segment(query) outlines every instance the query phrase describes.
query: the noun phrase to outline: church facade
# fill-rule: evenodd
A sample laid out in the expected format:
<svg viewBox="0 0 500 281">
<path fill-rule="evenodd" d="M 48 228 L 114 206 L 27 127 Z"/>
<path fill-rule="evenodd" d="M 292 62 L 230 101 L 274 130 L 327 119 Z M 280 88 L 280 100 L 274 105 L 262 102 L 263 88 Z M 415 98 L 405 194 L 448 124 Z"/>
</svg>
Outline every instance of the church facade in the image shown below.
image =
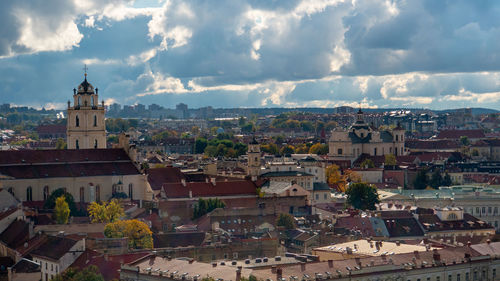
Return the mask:
<svg viewBox="0 0 500 281">
<path fill-rule="evenodd" d="M 73 89 L 73 107 L 68 100 L 67 119 L 67 149 L 91 149 L 106 148 L 105 108 L 104 107 L 104 101 L 99 105 L 98 88 L 95 88 L 88 82 L 85 73 L 85 79 L 78 87 L 78 89 Z"/>
<path fill-rule="evenodd" d="M 405 138 L 405 130 L 399 126 L 391 130 L 379 130 L 371 126 L 365 122 L 363 113 L 360 108 L 357 114 L 356 121 L 348 130 L 333 130 L 329 140 L 329 157 L 333 160 L 349 160 L 353 162 L 362 154 L 366 154 L 374 156 L 380 155 L 393 154 L 397 156 L 406 154 L 404 138 Z"/>
</svg>

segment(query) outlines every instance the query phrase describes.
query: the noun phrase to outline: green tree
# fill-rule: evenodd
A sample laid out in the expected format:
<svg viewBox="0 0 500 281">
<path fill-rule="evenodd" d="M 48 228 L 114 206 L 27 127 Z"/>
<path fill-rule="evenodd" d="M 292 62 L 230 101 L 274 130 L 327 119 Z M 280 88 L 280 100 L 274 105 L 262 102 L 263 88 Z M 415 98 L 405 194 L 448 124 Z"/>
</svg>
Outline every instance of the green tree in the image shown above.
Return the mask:
<svg viewBox="0 0 500 281">
<path fill-rule="evenodd" d="M 394 154 L 387 154 L 386 153 L 385 158 L 384 164 L 387 166 L 395 166 L 397 163 L 396 158 Z"/>
<path fill-rule="evenodd" d="M 124 210 L 116 199 L 112 199 L 109 203 L 107 202 L 98 203 L 93 201 L 88 207 L 88 211 L 90 219 L 94 223 L 105 223 L 114 222 L 125 216 Z"/>
<path fill-rule="evenodd" d="M 58 138 L 56 144 L 56 149 L 66 149 L 67 147 L 67 145 L 63 138 Z"/>
<path fill-rule="evenodd" d="M 427 169 L 426 170 L 425 168 L 418 171 L 414 180 L 413 183 L 415 189 L 424 189 L 428 186 Z"/>
<path fill-rule="evenodd" d="M 284 213 L 280 213 L 277 219 L 276 224 L 278 226 L 284 227 L 286 229 L 294 229 L 295 227 L 295 222 L 294 217 L 290 214 Z"/>
<path fill-rule="evenodd" d="M 110 143 L 118 143 L 119 141 L 119 139 L 117 135 L 111 135 L 107 138 L 107 142 Z"/>
<path fill-rule="evenodd" d="M 120 220 L 115 222 L 109 223 L 105 226 L 104 235 L 109 238 L 119 238 L 128 237 L 129 248 L 140 249 L 148 248 L 152 248 L 153 246 L 152 232 L 151 231 L 147 224 L 141 221 L 135 219 L 133 220 Z"/>
<path fill-rule="evenodd" d="M 56 199 L 62 196 L 64 196 L 66 201 L 67 202 L 70 209 L 70 213 L 72 216 L 76 216 L 80 214 L 79 213 L 76 207 L 73 196 L 62 188 L 60 188 L 53 191 L 44 203 L 43 209 L 54 209 L 56 204 Z"/>
<path fill-rule="evenodd" d="M 207 147 L 207 143 L 208 143 L 206 139 L 204 138 L 197 138 L 195 141 L 195 153 L 197 154 L 201 154 L 205 152 L 205 148 Z"/>
<path fill-rule="evenodd" d="M 218 208 L 225 208 L 225 203 L 219 199 L 217 198 L 211 198 L 207 199 L 199 198 L 198 202 L 194 205 L 193 215 L 193 219 L 196 219 Z"/>
<path fill-rule="evenodd" d="M 461 136 L 460 138 L 460 142 L 461 142 L 463 146 L 467 146 L 471 143 L 470 142 L 467 136 Z"/>
<path fill-rule="evenodd" d="M 68 268 L 64 271 L 54 276 L 50 281 L 105 281 L 104 277 L 101 274 L 98 267 L 94 265 L 89 266 L 89 267 L 82 269 L 72 267 Z"/>
<path fill-rule="evenodd" d="M 435 169 L 431 176 L 431 178 L 429 184 L 429 185 L 435 189 L 439 187 L 442 183 L 443 179 L 441 173 L 439 169 Z"/>
<path fill-rule="evenodd" d="M 249 123 L 244 124 L 246 125 L 241 126 L 241 129 L 243 133 L 247 133 L 247 134 L 251 133 L 255 131 L 255 125 L 253 123 L 249 122 Z"/>
<path fill-rule="evenodd" d="M 273 155 L 275 155 L 279 154 L 279 150 L 277 145 L 275 143 L 271 143 L 269 144 L 262 144 L 261 146 L 261 150 L 266 153 Z"/>
<path fill-rule="evenodd" d="M 361 182 L 359 183 L 351 183 L 347 189 L 346 193 L 347 195 L 347 203 L 357 209 L 366 210 L 375 210 L 375 205 L 380 203 L 379 196 L 376 188 L 373 186 L 366 183 Z"/>
<path fill-rule="evenodd" d="M 301 127 L 303 131 L 310 132 L 314 131 L 314 125 L 311 121 L 305 120 L 306 121 L 301 121 L 300 123 L 300 127 Z"/>
<path fill-rule="evenodd" d="M 360 167 L 364 169 L 367 168 L 375 168 L 375 166 L 374 162 L 370 159 L 366 158 L 368 159 L 364 159 L 360 165 Z"/>
<path fill-rule="evenodd" d="M 445 173 L 445 176 L 443 178 L 442 185 L 445 186 L 450 186 L 452 185 L 452 181 L 450 175 L 447 173 Z"/>
<path fill-rule="evenodd" d="M 70 210 L 68 204 L 65 199 L 64 195 L 60 196 L 56 200 L 54 211 L 54 217 L 57 223 L 60 224 L 67 224 L 70 213 Z"/>
</svg>

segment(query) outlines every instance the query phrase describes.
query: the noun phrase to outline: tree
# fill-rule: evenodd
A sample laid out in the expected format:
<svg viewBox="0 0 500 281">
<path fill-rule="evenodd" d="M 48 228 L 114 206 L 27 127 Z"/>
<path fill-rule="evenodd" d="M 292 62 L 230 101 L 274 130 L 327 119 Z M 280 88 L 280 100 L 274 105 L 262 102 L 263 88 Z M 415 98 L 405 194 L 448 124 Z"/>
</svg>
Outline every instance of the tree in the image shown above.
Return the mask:
<svg viewBox="0 0 500 281">
<path fill-rule="evenodd" d="M 67 147 L 67 145 L 63 138 L 58 138 L 56 144 L 56 149 L 66 149 Z"/>
<path fill-rule="evenodd" d="M 281 155 L 285 155 L 294 153 L 294 147 L 291 145 L 287 145 L 289 144 L 285 145 L 281 148 L 280 153 Z"/>
<path fill-rule="evenodd" d="M 380 203 L 379 196 L 376 188 L 366 183 L 361 182 L 359 183 L 351 183 L 348 188 L 346 192 L 347 196 L 347 203 L 357 209 L 366 210 L 375 210 L 375 205 Z"/>
<path fill-rule="evenodd" d="M 57 223 L 60 224 L 67 224 L 70 213 L 70 210 L 68 204 L 65 199 L 65 198 L 64 194 L 56 199 L 55 207 L 54 212 L 54 217 Z"/>
<path fill-rule="evenodd" d="M 147 224 L 141 221 L 135 219 L 133 220 L 120 220 L 115 222 L 109 223 L 105 226 L 104 235 L 109 238 L 119 238 L 128 237 L 129 248 L 141 249 L 146 248 L 152 248 L 153 244 L 152 233 Z"/>
<path fill-rule="evenodd" d="M 51 280 L 54 281 L 104 281 L 105 279 L 101 274 L 98 267 L 94 265 L 88 267 L 81 270 L 73 267 L 68 268 L 64 271 L 54 276 Z"/>
<path fill-rule="evenodd" d="M 194 207 L 193 214 L 193 219 L 196 219 L 212 211 L 217 208 L 225 208 L 225 204 L 224 202 L 217 198 L 211 198 L 207 199 L 199 198 L 199 199 L 197 203 Z"/>
<path fill-rule="evenodd" d="M 124 210 L 121 206 L 116 199 L 112 199 L 109 203 L 105 202 L 101 203 L 93 202 L 88 206 L 88 212 L 92 222 L 95 223 L 100 223 L 104 222 L 105 223 L 114 222 L 125 216 Z"/>
<path fill-rule="evenodd" d="M 387 166 L 393 166 L 397 165 L 397 163 L 396 158 L 394 154 L 387 154 L 386 153 L 385 158 L 384 164 Z"/>
<path fill-rule="evenodd" d="M 427 187 L 428 183 L 427 175 L 427 171 L 426 169 L 422 169 L 418 171 L 413 183 L 415 189 L 424 189 Z"/>
<path fill-rule="evenodd" d="M 290 214 L 284 213 L 280 213 L 277 219 L 276 224 L 278 226 L 284 227 L 286 229 L 294 229 L 295 227 L 295 222 L 294 217 Z"/>
<path fill-rule="evenodd" d="M 460 142 L 461 142 L 463 146 L 467 146 L 471 143 L 470 142 L 467 136 L 461 136 L 460 138 Z"/>
<path fill-rule="evenodd" d="M 118 143 L 119 141 L 119 139 L 117 135 L 111 135 L 107 138 L 107 142 L 110 143 Z"/>
<path fill-rule="evenodd" d="M 195 153 L 197 154 L 201 154 L 205 152 L 205 148 L 207 147 L 207 140 L 204 138 L 197 138 L 195 142 Z"/>
<path fill-rule="evenodd" d="M 442 185 L 444 186 L 448 186 L 452 185 L 452 181 L 450 176 L 447 172 L 443 178 Z"/>
<path fill-rule="evenodd" d="M 326 169 L 326 175 L 328 184 L 332 185 L 336 185 L 337 184 L 342 180 L 342 176 L 340 172 L 340 168 L 338 165 L 332 164 L 334 165 L 327 166 Z"/>
<path fill-rule="evenodd" d="M 302 144 L 295 147 L 295 153 L 298 154 L 307 154 L 309 151 L 310 150 L 305 143 L 302 143 Z"/>
<path fill-rule="evenodd" d="M 67 202 L 70 209 L 70 214 L 74 216 L 79 214 L 75 204 L 73 196 L 69 193 L 66 192 L 64 188 L 60 188 L 53 191 L 44 203 L 43 209 L 48 209 L 55 209 L 54 208 L 56 204 L 56 199 L 64 195 L 66 202 Z"/>
<path fill-rule="evenodd" d="M 431 178 L 429 184 L 429 185 L 435 189 L 439 187 L 442 183 L 443 179 L 441 173 L 439 169 L 434 169 L 436 170 L 432 173 Z"/>
<path fill-rule="evenodd" d="M 262 144 L 261 146 L 261 150 L 266 153 L 273 155 L 277 155 L 279 152 L 278 146 L 274 143 L 269 143 L 271 144 Z"/>
<path fill-rule="evenodd" d="M 314 154 L 320 155 L 324 155 L 328 154 L 328 145 L 326 144 L 317 143 L 313 145 L 312 145 L 309 150 L 309 153 Z"/>
<path fill-rule="evenodd" d="M 364 159 L 360 165 L 361 168 L 375 168 L 375 164 L 374 163 L 371 159 L 367 158 L 365 159 Z"/>
</svg>

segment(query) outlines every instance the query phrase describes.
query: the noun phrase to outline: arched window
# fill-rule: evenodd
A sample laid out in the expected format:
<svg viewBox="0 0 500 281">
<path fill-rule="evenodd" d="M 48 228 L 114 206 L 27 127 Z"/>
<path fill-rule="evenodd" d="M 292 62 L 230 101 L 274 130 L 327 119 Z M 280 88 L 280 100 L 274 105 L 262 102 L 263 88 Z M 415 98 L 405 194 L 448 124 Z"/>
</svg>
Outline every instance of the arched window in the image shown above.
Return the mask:
<svg viewBox="0 0 500 281">
<path fill-rule="evenodd" d="M 97 125 L 97 117 L 98 116 L 94 115 L 94 127 L 98 126 Z"/>
<path fill-rule="evenodd" d="M 32 201 L 32 188 L 33 187 L 29 186 L 26 191 L 26 201 Z"/>
<path fill-rule="evenodd" d="M 49 195 L 49 188 L 48 186 L 44 186 L 43 191 L 43 195 L 44 201 L 48 199 Z"/>
<path fill-rule="evenodd" d="M 85 202 L 85 198 L 84 187 L 80 187 L 80 202 L 83 203 Z"/>
<path fill-rule="evenodd" d="M 92 106 L 96 105 L 94 103 L 94 96 L 91 96 L 91 106 Z"/>
<path fill-rule="evenodd" d="M 99 202 L 100 200 L 100 187 L 98 184 L 96 187 L 96 201 Z"/>
<path fill-rule="evenodd" d="M 79 127 L 79 118 L 77 115 L 75 118 L 75 126 L 78 127 Z"/>
<path fill-rule="evenodd" d="M 129 185 L 129 197 L 132 201 L 133 199 L 133 185 L 131 182 Z"/>
<path fill-rule="evenodd" d="M 82 105 L 81 104 L 81 98 L 79 95 L 78 100 L 78 106 Z"/>
<path fill-rule="evenodd" d="M 75 148 L 78 149 L 79 149 L 79 140 L 76 140 L 75 143 Z"/>
<path fill-rule="evenodd" d="M 94 143 L 94 148 L 97 149 L 98 147 L 98 143 L 97 138 Z"/>
</svg>

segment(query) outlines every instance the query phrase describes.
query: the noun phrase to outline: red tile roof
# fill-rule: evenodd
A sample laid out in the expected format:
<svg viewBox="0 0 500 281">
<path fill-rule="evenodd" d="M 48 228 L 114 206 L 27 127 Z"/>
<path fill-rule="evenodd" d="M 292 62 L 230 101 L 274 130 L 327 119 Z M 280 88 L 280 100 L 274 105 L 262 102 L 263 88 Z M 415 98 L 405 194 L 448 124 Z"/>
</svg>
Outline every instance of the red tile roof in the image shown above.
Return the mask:
<svg viewBox="0 0 500 281">
<path fill-rule="evenodd" d="M 482 130 L 478 129 L 476 130 L 446 130 L 440 131 L 437 137 L 437 139 L 460 139 L 460 137 L 465 136 L 469 138 L 469 139 L 474 138 L 472 139 L 479 138 L 484 138 L 485 136 L 484 132 Z"/>
<path fill-rule="evenodd" d="M 163 168 L 155 168 L 147 170 L 147 175 L 148 181 L 151 186 L 152 190 L 160 190 L 163 184 L 168 183 L 180 183 L 182 179 L 186 180 L 186 178 L 179 168 L 175 167 L 167 167 Z"/>
<path fill-rule="evenodd" d="M 444 149 L 457 149 L 461 147 L 463 145 L 456 140 L 451 140 L 443 139 L 441 140 L 409 140 L 405 141 L 405 146 L 410 149 L 425 149 L 429 150 Z"/>
<path fill-rule="evenodd" d="M 190 190 L 192 193 L 192 197 L 203 197 L 226 196 L 249 195 L 256 195 L 256 190 L 257 186 L 250 180 L 241 180 L 239 181 L 225 181 L 217 182 L 214 186 L 210 181 L 209 183 L 203 182 L 187 182 L 185 187 L 182 183 L 169 183 L 163 184 L 163 188 L 166 194 L 167 198 L 188 198 Z"/>
<path fill-rule="evenodd" d="M 31 252 L 31 255 L 35 255 L 44 258 L 55 261 L 59 260 L 62 257 L 77 243 L 77 241 L 63 237 L 49 236 L 45 242 L 40 245 L 37 249 Z"/>
<path fill-rule="evenodd" d="M 76 150 L 65 149 L 61 150 L 14 150 L 0 151 L 0 165 L 11 164 L 31 164 L 54 163 L 64 163 L 87 162 L 109 162 L 123 160 L 131 161 L 129 157 L 123 149 L 84 149 Z"/>
</svg>

